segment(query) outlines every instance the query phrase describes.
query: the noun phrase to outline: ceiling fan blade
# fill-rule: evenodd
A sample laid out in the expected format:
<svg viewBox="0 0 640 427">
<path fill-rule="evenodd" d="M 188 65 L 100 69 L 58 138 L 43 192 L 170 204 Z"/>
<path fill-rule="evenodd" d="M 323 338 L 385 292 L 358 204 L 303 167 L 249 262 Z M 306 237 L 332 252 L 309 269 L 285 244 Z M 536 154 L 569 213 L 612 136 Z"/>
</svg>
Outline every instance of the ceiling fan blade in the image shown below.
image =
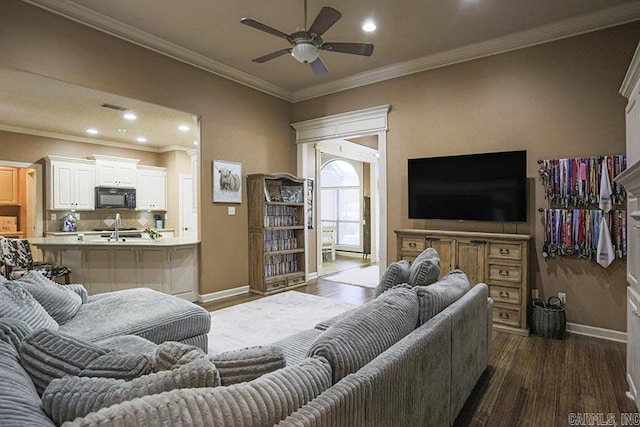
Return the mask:
<svg viewBox="0 0 640 427">
<path fill-rule="evenodd" d="M 292 48 L 286 48 L 288 49 L 284 49 L 273 52 L 263 56 L 252 59 L 252 62 L 261 63 L 263 63 L 276 58 L 285 54 L 291 53 Z"/>
<path fill-rule="evenodd" d="M 324 6 L 321 10 L 312 24 L 308 31 L 309 34 L 315 34 L 321 36 L 325 32 L 332 26 L 341 18 L 342 14 L 337 10 L 327 6 Z"/>
<path fill-rule="evenodd" d="M 334 52 L 367 56 L 371 56 L 373 52 L 374 48 L 374 44 L 362 43 L 351 43 L 331 42 L 327 42 L 322 44 L 321 49 L 324 50 Z"/>
<path fill-rule="evenodd" d="M 327 74 L 329 71 L 319 56 L 318 58 L 310 63 L 308 64 L 310 65 L 313 72 L 315 76 Z"/>
<path fill-rule="evenodd" d="M 254 20 L 250 18 L 242 18 L 240 22 L 246 25 L 256 29 L 276 36 L 284 39 L 292 43 L 291 37 L 287 34 L 266 25 Z"/>
</svg>

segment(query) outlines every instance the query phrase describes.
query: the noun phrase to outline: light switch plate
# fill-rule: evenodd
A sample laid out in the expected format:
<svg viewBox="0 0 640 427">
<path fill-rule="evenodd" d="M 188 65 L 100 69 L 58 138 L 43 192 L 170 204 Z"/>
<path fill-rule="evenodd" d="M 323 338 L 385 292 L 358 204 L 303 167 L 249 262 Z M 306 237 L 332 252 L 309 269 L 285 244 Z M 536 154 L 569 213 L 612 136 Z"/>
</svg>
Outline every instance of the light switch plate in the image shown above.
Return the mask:
<svg viewBox="0 0 640 427">
<path fill-rule="evenodd" d="M 57 220 L 57 214 L 55 213 L 51 213 L 50 218 L 53 221 Z"/>
<path fill-rule="evenodd" d="M 236 208 L 234 207 L 228 207 L 228 215 L 235 215 L 236 213 Z"/>
</svg>

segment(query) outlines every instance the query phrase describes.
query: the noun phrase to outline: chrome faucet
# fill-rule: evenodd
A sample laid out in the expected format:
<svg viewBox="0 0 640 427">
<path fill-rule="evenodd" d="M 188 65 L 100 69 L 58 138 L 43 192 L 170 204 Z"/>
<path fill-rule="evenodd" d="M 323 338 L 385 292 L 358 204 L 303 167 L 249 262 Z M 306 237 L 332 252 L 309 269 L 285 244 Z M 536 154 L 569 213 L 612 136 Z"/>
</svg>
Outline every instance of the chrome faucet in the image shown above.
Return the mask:
<svg viewBox="0 0 640 427">
<path fill-rule="evenodd" d="M 115 243 L 119 241 L 119 231 L 122 226 L 120 213 L 116 213 L 114 227 L 114 231 L 111 236 L 115 239 Z"/>
</svg>

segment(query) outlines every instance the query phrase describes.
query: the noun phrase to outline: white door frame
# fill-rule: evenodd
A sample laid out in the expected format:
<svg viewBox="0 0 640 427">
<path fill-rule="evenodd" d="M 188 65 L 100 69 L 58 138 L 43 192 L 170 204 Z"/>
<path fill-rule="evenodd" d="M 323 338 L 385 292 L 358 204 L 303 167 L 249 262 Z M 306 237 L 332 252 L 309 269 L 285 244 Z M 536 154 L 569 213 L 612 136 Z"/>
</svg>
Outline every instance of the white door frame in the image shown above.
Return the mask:
<svg viewBox="0 0 640 427">
<path fill-rule="evenodd" d="M 378 140 L 377 166 L 372 165 L 372 187 L 377 182 L 378 192 L 377 202 L 372 196 L 372 214 L 377 220 L 377 226 L 372 227 L 372 261 L 376 261 L 385 266 L 387 265 L 387 177 L 386 154 L 389 104 L 380 106 L 293 123 L 291 125 L 296 131 L 297 157 L 297 174 L 301 177 L 318 179 L 318 161 L 311 165 L 309 159 L 312 152 L 319 145 L 325 149 L 329 146 L 337 147 L 337 141 L 349 138 L 376 135 Z M 317 277 L 317 272 L 309 274 L 309 263 L 308 238 L 305 238 L 305 275 L 307 280 Z M 318 219 L 316 214 L 314 224 L 317 236 L 317 228 Z M 377 258 L 374 258 L 373 248 L 377 248 Z M 321 250 L 317 259 L 321 259 Z M 319 188 L 319 184 L 316 188 L 316 194 Z M 305 228 L 305 234 L 310 232 Z M 340 155 L 346 154 L 341 150 Z"/>
<path fill-rule="evenodd" d="M 193 175 L 188 174 L 184 174 L 180 173 L 178 177 L 179 177 L 179 185 L 178 189 L 179 193 L 178 197 L 180 207 L 178 212 L 179 218 L 179 231 L 176 237 L 184 237 L 184 226 L 185 228 L 183 211 L 184 207 L 182 206 L 183 194 L 183 188 L 182 181 L 185 179 L 191 179 L 193 182 Z M 197 218 L 198 216 L 196 212 L 196 227 L 198 227 L 198 222 Z M 192 194 L 192 198 L 195 198 L 197 196 L 194 194 Z M 199 231 L 197 228 L 197 234 L 199 237 Z M 193 190 L 193 183 L 192 188 Z"/>
</svg>

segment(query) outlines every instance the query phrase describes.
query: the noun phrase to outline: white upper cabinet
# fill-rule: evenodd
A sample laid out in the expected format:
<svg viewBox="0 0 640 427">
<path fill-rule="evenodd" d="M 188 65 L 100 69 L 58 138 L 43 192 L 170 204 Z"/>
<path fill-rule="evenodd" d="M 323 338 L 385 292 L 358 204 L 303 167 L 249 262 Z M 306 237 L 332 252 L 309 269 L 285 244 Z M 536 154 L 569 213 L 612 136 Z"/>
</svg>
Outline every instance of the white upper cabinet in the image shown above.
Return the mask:
<svg viewBox="0 0 640 427">
<path fill-rule="evenodd" d="M 136 210 L 149 210 L 162 211 L 166 210 L 166 199 L 167 173 L 165 168 L 145 166 L 140 166 L 137 170 L 136 205 Z"/>
<path fill-rule="evenodd" d="M 94 162 L 84 160 L 50 156 L 46 158 L 49 175 L 47 183 L 47 188 L 48 200 L 47 207 L 51 210 L 95 210 L 95 193 L 94 189 L 95 175 L 95 169 Z"/>
<path fill-rule="evenodd" d="M 96 175 L 95 186 L 127 188 L 136 188 L 137 170 L 137 165 L 140 160 L 105 156 L 95 155 L 90 157 L 95 160 Z"/>
</svg>

